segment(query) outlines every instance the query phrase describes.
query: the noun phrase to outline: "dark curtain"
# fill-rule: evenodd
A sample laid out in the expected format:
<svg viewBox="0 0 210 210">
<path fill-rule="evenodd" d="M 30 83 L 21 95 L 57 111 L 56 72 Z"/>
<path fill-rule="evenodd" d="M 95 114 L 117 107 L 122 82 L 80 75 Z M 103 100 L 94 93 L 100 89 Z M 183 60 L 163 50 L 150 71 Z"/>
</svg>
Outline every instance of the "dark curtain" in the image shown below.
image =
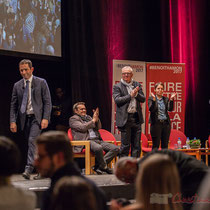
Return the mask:
<svg viewBox="0 0 210 210">
<path fill-rule="evenodd" d="M 184 1 L 180 0 L 170 0 L 170 20 L 171 54 L 171 61 L 176 63 L 185 63 L 186 65 L 185 79 L 186 93 L 186 113 L 185 111 L 186 119 L 186 125 L 185 125 L 187 134 L 193 137 L 192 135 L 198 138 L 207 139 L 208 135 L 208 114 L 209 110 L 208 105 L 208 98 L 205 92 L 209 92 L 209 87 L 208 83 L 209 79 L 206 69 L 208 69 L 208 54 L 207 56 L 208 48 L 207 42 L 208 40 L 208 22 L 206 10 L 207 6 L 207 1 L 187 0 Z"/>
<path fill-rule="evenodd" d="M 169 39 L 168 37 L 169 29 L 160 23 L 167 19 L 169 13 L 166 9 L 162 9 L 160 1 L 151 1 L 133 0 L 129 1 L 125 0 L 105 0 L 101 1 L 93 0 L 72 0 L 70 1 L 65 1 L 64 6 L 65 19 L 64 32 L 66 36 L 65 42 L 66 58 L 70 70 L 68 74 L 71 81 L 72 104 L 78 101 L 85 101 L 90 114 L 92 108 L 99 107 L 101 111 L 100 114 L 104 128 L 110 130 L 111 124 L 112 76 L 112 59 L 121 59 L 149 61 L 162 61 L 169 62 L 170 56 Z M 168 8 L 168 6 L 164 4 L 164 8 Z M 67 41 L 69 37 L 69 43 Z"/>
<path fill-rule="evenodd" d="M 23 58 L 30 58 L 33 62 L 35 68 L 34 75 L 46 78 L 53 96 L 54 87 L 61 86 L 65 88 L 68 96 L 72 100 L 72 105 L 78 101 L 85 101 L 90 115 L 93 109 L 99 106 L 103 128 L 110 130 L 111 126 L 112 74 L 112 59 L 122 59 L 152 62 L 172 62 L 171 49 L 170 12 L 169 0 L 62 0 L 62 37 L 63 54 L 62 59 L 41 57 L 15 53 L 12 56 L 8 55 L 0 55 L 2 77 L 0 79 L 2 90 L 1 88 L 0 119 L 0 135 L 12 136 L 9 130 L 9 108 L 10 100 L 13 84 L 21 78 L 18 69 L 18 62 Z M 197 50 L 198 70 L 197 72 L 198 76 L 195 81 L 197 85 L 192 87 L 196 93 L 195 101 L 188 93 L 186 108 L 186 135 L 193 138 L 194 136 L 199 137 L 204 140 L 208 138 L 210 125 L 209 106 L 209 50 L 209 23 L 210 19 L 209 10 L 210 8 L 208 0 L 203 0 L 201 12 L 195 16 L 200 23 L 198 39 L 201 39 L 203 44 L 198 46 Z M 175 4 L 174 12 L 178 9 Z M 72 114 L 72 110 L 68 111 Z M 21 138 L 19 141 L 22 144 Z"/>
<path fill-rule="evenodd" d="M 137 60 L 151 62 L 172 62 L 171 48 L 172 44 L 176 47 L 176 43 L 171 40 L 170 10 L 169 1 L 161 0 L 84 0 L 72 0 L 64 2 L 64 9 L 65 23 L 64 27 L 65 41 L 65 59 L 67 63 L 68 78 L 71 82 L 71 87 L 72 103 L 79 101 L 85 101 L 90 115 L 92 108 L 99 106 L 102 123 L 104 128 L 110 130 L 111 123 L 112 77 L 112 59 L 118 59 Z M 186 120 L 185 131 L 186 135 L 192 138 L 195 136 L 204 140 L 208 137 L 209 131 L 209 121 L 207 117 L 209 108 L 208 99 L 209 91 L 208 57 L 206 45 L 201 45 L 197 50 L 199 72 L 197 69 L 199 80 L 199 88 L 191 87 L 195 84 L 190 84 L 189 87 L 195 89 L 197 99 L 193 101 L 189 90 L 186 105 Z M 208 1 L 204 1 L 205 6 L 199 14 L 198 20 L 204 20 L 199 28 L 202 32 L 198 38 L 208 40 L 207 35 L 209 30 L 206 24 L 208 19 L 207 11 L 209 7 Z M 178 3 L 174 5 L 173 12 L 179 13 Z M 173 24 L 178 27 L 178 21 Z M 193 4 L 195 1 L 189 1 Z M 187 40 L 188 34 L 185 34 Z M 196 9 L 196 5 L 192 8 Z M 202 107 L 202 115 L 200 107 Z"/>
</svg>

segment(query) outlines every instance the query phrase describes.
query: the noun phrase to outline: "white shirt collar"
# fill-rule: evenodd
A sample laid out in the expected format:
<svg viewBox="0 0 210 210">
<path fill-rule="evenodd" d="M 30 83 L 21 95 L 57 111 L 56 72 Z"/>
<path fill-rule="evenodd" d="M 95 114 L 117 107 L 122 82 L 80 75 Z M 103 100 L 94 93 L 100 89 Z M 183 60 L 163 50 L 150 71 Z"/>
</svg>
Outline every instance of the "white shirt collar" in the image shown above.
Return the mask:
<svg viewBox="0 0 210 210">
<path fill-rule="evenodd" d="M 25 80 L 27 79 L 24 79 L 24 83 L 25 85 L 27 80 L 31 83 L 33 78 L 33 74 L 29 79 Z"/>
</svg>

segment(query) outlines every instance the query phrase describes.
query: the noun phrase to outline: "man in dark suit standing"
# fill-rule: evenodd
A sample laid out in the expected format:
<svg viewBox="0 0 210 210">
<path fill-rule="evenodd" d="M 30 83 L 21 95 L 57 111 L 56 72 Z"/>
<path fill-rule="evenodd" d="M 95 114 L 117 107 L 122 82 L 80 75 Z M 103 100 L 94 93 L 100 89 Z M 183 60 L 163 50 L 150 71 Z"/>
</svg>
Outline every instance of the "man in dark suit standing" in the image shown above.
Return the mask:
<svg viewBox="0 0 210 210">
<path fill-rule="evenodd" d="M 23 78 L 14 84 L 11 100 L 10 113 L 10 129 L 13 133 L 17 132 L 17 119 L 19 119 L 20 125 L 20 129 L 24 131 L 25 137 L 28 141 L 28 151 L 27 162 L 24 173 L 22 174 L 25 179 L 30 179 L 30 175 L 34 168 L 33 163 L 34 165 L 35 141 L 36 137 L 40 135 L 42 129 L 44 129 L 48 127 L 52 106 L 50 92 L 46 80 L 38 77 L 33 76 L 34 69 L 30 60 L 25 59 L 19 62 L 19 69 L 20 73 Z"/>
<path fill-rule="evenodd" d="M 131 146 L 131 156 L 138 158 L 140 156 L 141 146 L 140 148 L 141 129 L 141 124 L 144 122 L 142 113 L 142 109 L 140 103 L 145 103 L 145 97 L 143 93 L 141 84 L 137 82 L 132 79 L 133 75 L 133 70 L 130 66 L 126 66 L 122 68 L 122 78 L 120 82 L 113 86 L 113 97 L 116 104 L 116 124 L 118 128 L 121 133 L 121 141 L 120 156 L 128 156 L 130 148 Z"/>
</svg>

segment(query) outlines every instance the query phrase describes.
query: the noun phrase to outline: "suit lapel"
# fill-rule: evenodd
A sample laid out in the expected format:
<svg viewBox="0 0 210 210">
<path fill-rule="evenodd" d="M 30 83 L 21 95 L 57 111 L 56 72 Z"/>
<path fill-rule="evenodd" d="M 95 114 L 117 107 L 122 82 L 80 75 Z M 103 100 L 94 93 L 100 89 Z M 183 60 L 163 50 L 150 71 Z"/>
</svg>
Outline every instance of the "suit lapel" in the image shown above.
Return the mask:
<svg viewBox="0 0 210 210">
<path fill-rule="evenodd" d="M 35 98 L 34 97 L 34 92 L 36 80 L 36 78 L 34 75 L 32 79 L 31 90 L 31 99 Z"/>
<path fill-rule="evenodd" d="M 128 92 L 126 87 L 121 81 L 121 88 L 123 95 L 128 95 Z"/>
<path fill-rule="evenodd" d="M 23 96 L 24 90 L 25 89 L 24 84 L 24 79 L 22 79 L 20 84 L 19 87 L 20 92 L 21 96 Z"/>
</svg>

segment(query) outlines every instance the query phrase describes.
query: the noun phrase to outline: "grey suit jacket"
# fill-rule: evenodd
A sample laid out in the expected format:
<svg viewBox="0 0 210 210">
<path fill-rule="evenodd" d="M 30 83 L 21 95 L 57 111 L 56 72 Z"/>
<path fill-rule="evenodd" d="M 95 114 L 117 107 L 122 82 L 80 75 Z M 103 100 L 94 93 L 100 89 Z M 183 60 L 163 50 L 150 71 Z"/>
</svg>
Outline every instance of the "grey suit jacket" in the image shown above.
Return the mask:
<svg viewBox="0 0 210 210">
<path fill-rule="evenodd" d="M 33 76 L 31 88 L 31 97 L 32 105 L 35 117 L 39 124 L 40 124 L 42 119 L 47 119 L 49 122 L 52 106 L 50 93 L 46 80 L 38 77 Z M 18 117 L 20 121 L 21 130 L 23 130 L 25 125 L 26 113 L 22 114 L 20 111 L 24 90 L 24 79 L 20 80 L 14 84 L 12 93 L 10 109 L 10 123 L 13 122 L 17 122 Z"/>
<path fill-rule="evenodd" d="M 131 97 L 127 90 L 126 86 L 123 83 L 119 82 L 113 86 L 113 97 L 116 104 L 116 123 L 117 127 L 122 127 L 126 124 L 128 116 L 128 114 L 127 109 L 131 100 Z M 139 117 L 140 123 L 141 124 L 144 122 L 142 113 L 142 109 L 140 103 L 141 103 L 145 102 L 145 98 L 144 94 L 142 90 L 141 84 L 135 81 L 133 81 L 132 85 L 135 87 L 139 86 L 140 88 L 136 97 L 135 98 L 137 102 L 137 106 L 136 106 Z"/>
<path fill-rule="evenodd" d="M 71 116 L 69 120 L 69 125 L 72 131 L 72 134 L 73 140 L 88 140 L 90 136 L 89 135 L 88 129 L 92 129 L 98 131 L 100 128 L 101 130 L 101 124 L 100 120 L 96 123 L 95 124 L 92 120 L 92 117 L 88 115 L 87 117 L 88 117 L 90 121 L 88 122 L 83 121 L 80 116 L 76 115 Z M 81 152 L 83 148 L 82 146 L 75 146 L 73 150 L 75 152 Z"/>
</svg>

